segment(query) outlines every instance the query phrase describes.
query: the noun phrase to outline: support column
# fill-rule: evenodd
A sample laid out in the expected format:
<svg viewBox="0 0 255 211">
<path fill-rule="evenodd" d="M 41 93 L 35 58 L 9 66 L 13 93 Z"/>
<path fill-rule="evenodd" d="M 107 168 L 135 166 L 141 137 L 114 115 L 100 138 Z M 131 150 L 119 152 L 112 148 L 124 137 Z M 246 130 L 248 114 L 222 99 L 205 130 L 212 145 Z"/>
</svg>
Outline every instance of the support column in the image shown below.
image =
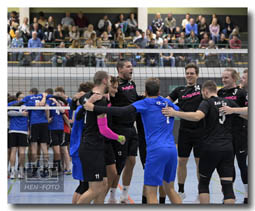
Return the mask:
<svg viewBox="0 0 255 211">
<path fill-rule="evenodd" d="M 143 30 L 145 32 L 148 27 L 148 15 L 147 8 L 138 8 L 138 19 L 137 17 L 138 24 L 138 28 Z"/>
<path fill-rule="evenodd" d="M 29 8 L 19 8 L 19 14 L 20 24 L 21 26 L 23 22 L 23 18 L 26 17 L 28 17 L 28 23 L 30 23 L 30 19 L 29 21 L 30 17 L 30 15 Z"/>
</svg>

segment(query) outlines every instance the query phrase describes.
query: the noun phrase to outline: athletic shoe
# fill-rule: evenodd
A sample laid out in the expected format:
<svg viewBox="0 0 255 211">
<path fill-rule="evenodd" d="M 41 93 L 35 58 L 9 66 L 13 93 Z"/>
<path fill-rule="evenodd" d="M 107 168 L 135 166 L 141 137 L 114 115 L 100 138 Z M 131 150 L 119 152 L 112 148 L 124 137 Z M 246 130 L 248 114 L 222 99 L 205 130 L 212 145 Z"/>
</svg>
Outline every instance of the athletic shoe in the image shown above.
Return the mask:
<svg viewBox="0 0 255 211">
<path fill-rule="evenodd" d="M 200 198 L 198 194 L 196 198 L 194 201 L 194 203 L 199 204 L 200 202 Z"/>
<path fill-rule="evenodd" d="M 72 173 L 72 171 L 70 170 L 65 170 L 64 173 L 66 175 L 71 175 Z"/>
<path fill-rule="evenodd" d="M 12 171 L 10 173 L 10 179 L 15 179 L 15 173 L 16 172 Z"/>
<path fill-rule="evenodd" d="M 24 174 L 20 172 L 18 172 L 18 179 L 24 179 Z"/>
<path fill-rule="evenodd" d="M 179 195 L 182 199 L 183 201 L 186 197 L 186 194 L 183 192 L 178 192 Z"/>
<path fill-rule="evenodd" d="M 114 198 L 115 199 L 109 198 L 108 203 L 109 204 L 117 204 L 118 203 L 116 199 Z"/>
<path fill-rule="evenodd" d="M 49 172 L 48 168 L 47 168 L 43 169 L 43 171 L 41 173 L 41 177 L 44 177 L 42 178 L 47 177 L 49 176 Z"/>
<path fill-rule="evenodd" d="M 129 204 L 129 202 L 127 198 L 124 198 L 121 194 L 120 199 L 120 203 L 123 204 Z"/>
</svg>

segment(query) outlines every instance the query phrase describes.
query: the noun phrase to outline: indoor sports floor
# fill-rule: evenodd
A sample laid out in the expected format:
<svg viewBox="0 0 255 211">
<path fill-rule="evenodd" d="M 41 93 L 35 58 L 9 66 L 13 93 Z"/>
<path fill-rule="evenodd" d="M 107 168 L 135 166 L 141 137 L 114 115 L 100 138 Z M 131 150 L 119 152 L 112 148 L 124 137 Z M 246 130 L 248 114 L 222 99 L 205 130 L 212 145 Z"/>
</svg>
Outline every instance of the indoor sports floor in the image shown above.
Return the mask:
<svg viewBox="0 0 255 211">
<path fill-rule="evenodd" d="M 70 204 L 72 201 L 72 196 L 74 192 L 78 185 L 78 181 L 74 180 L 71 175 L 64 175 L 64 191 L 60 192 L 20 192 L 20 181 L 17 179 L 12 180 L 8 179 L 8 203 L 13 204 Z M 195 163 L 194 158 L 192 154 L 187 167 L 187 177 L 185 185 L 186 198 L 184 199 L 183 203 L 188 204 L 194 204 L 198 194 L 197 189 L 197 183 Z M 135 167 L 130 189 L 129 190 L 129 202 L 132 204 L 141 204 L 142 195 L 143 179 L 143 171 L 141 163 L 139 157 L 137 157 L 137 161 Z M 216 172 L 214 172 L 210 185 L 210 189 L 211 203 L 222 204 L 223 197 L 218 176 Z M 243 187 L 241 179 L 239 170 L 237 167 L 237 163 L 235 162 L 237 176 L 234 185 L 234 190 L 236 197 L 236 203 L 238 204 L 242 203 L 244 195 L 243 191 Z M 117 192 L 117 199 L 119 199 L 122 187 L 122 182 L 120 181 Z M 166 199 L 166 204 L 170 203 L 168 199 Z M 106 204 L 108 200 L 108 195 L 105 200 Z M 176 191 L 177 189 L 177 182 L 175 182 Z"/>
</svg>

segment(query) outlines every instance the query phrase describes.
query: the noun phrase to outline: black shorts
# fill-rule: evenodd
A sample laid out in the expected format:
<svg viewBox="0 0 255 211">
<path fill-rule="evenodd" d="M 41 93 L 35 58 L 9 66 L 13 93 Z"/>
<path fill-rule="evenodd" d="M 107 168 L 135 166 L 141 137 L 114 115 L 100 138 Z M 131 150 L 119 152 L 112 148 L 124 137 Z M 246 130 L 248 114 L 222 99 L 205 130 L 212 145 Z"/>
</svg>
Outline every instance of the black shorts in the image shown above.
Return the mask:
<svg viewBox="0 0 255 211">
<path fill-rule="evenodd" d="M 7 139 L 8 142 L 8 149 L 11 148 L 10 137 L 10 133 L 7 133 L 8 137 L 7 136 L 8 140 Z"/>
<path fill-rule="evenodd" d="M 64 133 L 63 135 L 63 139 L 60 145 L 61 146 L 68 146 L 70 143 L 70 134 L 68 133 Z"/>
<path fill-rule="evenodd" d="M 31 125 L 31 142 L 43 143 L 47 143 L 49 138 L 48 125 L 48 123 L 41 123 L 39 124 L 35 124 Z"/>
<path fill-rule="evenodd" d="M 242 153 L 248 153 L 248 136 L 247 131 L 240 131 L 239 133 L 235 133 L 232 135 L 233 139 L 232 138 L 234 150 L 235 154 L 237 154 L 241 152 Z"/>
<path fill-rule="evenodd" d="M 209 178 L 210 178 L 214 171 L 216 169 L 220 177 L 233 177 L 234 165 L 234 154 L 232 150 L 228 151 L 218 151 L 202 150 L 200 154 L 199 169 L 199 173 Z"/>
<path fill-rule="evenodd" d="M 80 194 L 81 195 L 88 190 L 89 187 L 88 182 L 80 181 L 80 183 L 76 190 L 75 191 L 75 192 Z"/>
<path fill-rule="evenodd" d="M 85 182 L 100 181 L 102 181 L 105 176 L 106 178 L 106 171 L 104 157 L 104 150 L 90 150 L 86 149 L 86 144 L 83 143 L 85 142 L 81 142 L 79 149 L 79 155 L 81 162 L 83 171 L 84 179 Z"/>
<path fill-rule="evenodd" d="M 129 156 L 137 156 L 138 142 L 138 135 L 137 135 L 135 127 L 131 127 L 133 128 L 113 128 L 113 131 L 118 134 L 120 135 L 124 135 L 126 137 L 126 141 L 124 145 L 122 145 L 118 142 L 117 141 L 113 141 L 112 144 L 116 160 L 116 166 L 118 175 L 120 175 L 125 165 L 126 159 Z"/>
<path fill-rule="evenodd" d="M 27 136 L 26 134 L 18 133 L 9 133 L 9 139 L 10 139 L 9 141 L 10 147 L 27 147 L 29 145 Z"/>
<path fill-rule="evenodd" d="M 201 138 L 199 137 L 192 137 L 192 135 L 186 133 L 180 130 L 179 129 L 178 142 L 178 157 L 182 157 L 187 158 L 189 157 L 193 147 L 193 153 L 195 158 L 199 158 L 200 154 L 199 150 L 201 141 Z"/>
<path fill-rule="evenodd" d="M 114 140 L 112 140 L 106 139 L 104 143 L 104 150 L 105 164 L 106 166 L 109 165 L 115 164 L 116 162 L 115 156 L 112 144 L 112 142 L 116 141 Z"/>
<path fill-rule="evenodd" d="M 57 146 L 61 144 L 63 140 L 63 130 L 51 130 L 50 133 L 51 141 L 50 146 Z"/>
</svg>

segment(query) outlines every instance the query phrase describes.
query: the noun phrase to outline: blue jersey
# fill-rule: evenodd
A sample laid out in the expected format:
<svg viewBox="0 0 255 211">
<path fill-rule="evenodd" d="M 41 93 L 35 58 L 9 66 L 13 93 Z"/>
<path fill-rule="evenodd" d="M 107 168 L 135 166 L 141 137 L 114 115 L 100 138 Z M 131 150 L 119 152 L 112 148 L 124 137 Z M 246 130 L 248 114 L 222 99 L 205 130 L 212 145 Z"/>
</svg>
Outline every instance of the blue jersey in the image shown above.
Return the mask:
<svg viewBox="0 0 255 211">
<path fill-rule="evenodd" d="M 14 116 L 10 117 L 10 120 L 9 133 L 19 133 L 28 134 L 28 117 L 24 116 Z M 18 103 L 18 101 L 13 101 L 9 103 L 8 102 L 8 106 L 12 106 L 14 104 Z"/>
<path fill-rule="evenodd" d="M 72 119 L 73 114 L 73 110 L 70 109 L 68 112 L 69 112 L 69 119 Z M 72 99 L 69 97 L 66 99 L 68 103 L 68 106 L 70 106 L 72 102 Z"/>
<path fill-rule="evenodd" d="M 30 120 L 30 124 L 33 125 L 33 124 L 48 123 L 45 110 L 31 110 L 29 116 Z M 23 98 L 22 103 L 23 101 L 26 106 L 35 106 L 37 102 L 40 102 L 42 100 L 43 96 L 42 94 L 37 94 L 39 95 L 30 95 Z"/>
<path fill-rule="evenodd" d="M 168 147 L 175 147 L 174 137 L 172 133 L 174 124 L 174 117 L 166 117 L 163 115 L 161 109 L 167 106 L 172 107 L 176 110 L 179 110 L 179 107 L 174 104 L 169 100 L 160 96 L 156 98 L 147 98 L 138 101 L 132 104 L 136 109 L 136 111 L 141 113 L 141 116 L 144 127 L 146 142 L 148 152 L 163 147 L 163 148 Z"/>
<path fill-rule="evenodd" d="M 83 106 L 79 106 L 76 110 L 75 112 L 75 116 L 70 138 L 70 155 L 72 158 L 73 168 L 72 172 L 73 178 L 79 180 L 83 180 L 83 174 L 81 162 L 79 156 L 79 149 L 80 143 L 82 136 L 83 129 L 84 123 L 84 119 L 82 119 L 78 121 L 76 120 L 76 116 L 78 112 L 82 107 Z"/>
<path fill-rule="evenodd" d="M 63 113 L 60 112 L 60 110 L 50 110 L 50 116 L 52 119 L 52 120 L 49 124 L 49 130 L 64 130 L 64 126 Z M 53 101 L 49 100 L 48 99 L 47 104 L 50 106 L 56 106 L 56 105 Z"/>
</svg>

